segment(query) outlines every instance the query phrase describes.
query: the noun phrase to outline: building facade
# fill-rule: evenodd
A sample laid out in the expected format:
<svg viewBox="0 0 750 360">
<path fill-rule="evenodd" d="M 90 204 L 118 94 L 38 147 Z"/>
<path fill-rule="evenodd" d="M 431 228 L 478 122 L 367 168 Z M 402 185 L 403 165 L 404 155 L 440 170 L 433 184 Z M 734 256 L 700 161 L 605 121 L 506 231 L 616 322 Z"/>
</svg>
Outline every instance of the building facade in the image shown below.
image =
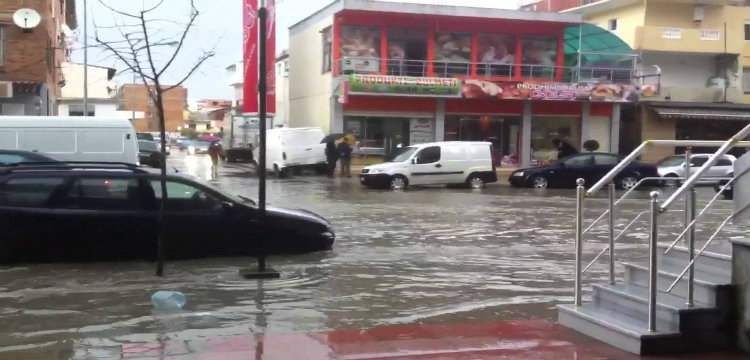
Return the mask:
<svg viewBox="0 0 750 360">
<path fill-rule="evenodd" d="M 359 136 L 361 152 L 388 156 L 400 145 L 446 140 L 491 141 L 504 166 L 524 166 L 548 161 L 556 156 L 552 141 L 558 137 L 580 148 L 586 140 L 597 140 L 601 151 L 619 151 L 621 107 L 637 101 L 640 94 L 633 84 L 633 53 L 620 39 L 605 30 L 581 23 L 581 15 L 432 5 L 391 3 L 360 0 L 340 0 L 290 28 L 290 49 L 289 90 L 290 127 L 321 126 L 329 133 L 351 133 Z M 595 53 L 577 53 L 581 43 L 590 47 L 589 34 L 614 46 Z M 612 56 L 601 55 L 612 50 Z"/>
<path fill-rule="evenodd" d="M 54 115 L 57 108 L 57 99 L 60 95 L 61 88 L 68 85 L 61 71 L 61 65 L 69 56 L 68 42 L 69 30 L 77 28 L 75 0 L 0 0 L 0 115 Z M 38 12 L 42 20 L 36 28 L 26 32 L 14 24 L 12 17 L 15 12 L 23 8 L 29 8 Z"/>
<path fill-rule="evenodd" d="M 137 118 L 134 122 L 134 126 L 137 131 L 148 132 L 155 132 L 160 130 L 157 110 L 154 102 L 149 95 L 149 91 L 153 91 L 153 86 L 148 86 L 141 84 L 125 84 L 117 90 L 117 98 L 119 106 L 119 110 L 128 111 L 143 112 L 143 118 Z M 185 111 L 187 107 L 187 89 L 181 85 L 164 93 L 163 97 L 165 117 L 165 130 L 168 132 L 177 132 L 185 126 Z M 169 85 L 164 85 L 164 87 L 169 87 Z"/>
<path fill-rule="evenodd" d="M 127 114 L 121 114 L 118 110 L 118 101 L 115 97 L 117 88 L 116 84 L 112 80 L 116 72 L 116 69 L 98 66 L 88 65 L 88 97 L 87 101 L 88 105 L 88 116 L 111 117 L 119 117 Z M 58 100 L 58 107 L 57 114 L 60 116 L 83 116 L 85 112 L 83 102 L 83 80 L 84 64 L 66 62 L 62 64 L 62 72 L 69 86 L 61 87 L 61 94 Z"/>
<path fill-rule="evenodd" d="M 658 76 L 643 77 L 641 83 L 660 83 L 658 91 L 643 99 L 634 110 L 622 119 L 633 123 L 627 128 L 632 134 L 628 137 L 631 147 L 646 139 L 692 139 L 725 140 L 750 122 L 750 33 L 750 1 L 724 0 L 715 1 L 619 0 L 596 1 L 572 0 L 545 0 L 525 6 L 526 11 L 557 11 L 582 15 L 585 21 L 606 29 L 617 35 L 638 52 L 640 64 L 659 66 Z M 654 148 L 643 157 L 647 160 L 655 160 L 673 154 L 674 148 Z M 694 151 L 711 151 L 715 149 L 707 148 Z M 738 149 L 736 156 L 743 151 Z"/>
</svg>

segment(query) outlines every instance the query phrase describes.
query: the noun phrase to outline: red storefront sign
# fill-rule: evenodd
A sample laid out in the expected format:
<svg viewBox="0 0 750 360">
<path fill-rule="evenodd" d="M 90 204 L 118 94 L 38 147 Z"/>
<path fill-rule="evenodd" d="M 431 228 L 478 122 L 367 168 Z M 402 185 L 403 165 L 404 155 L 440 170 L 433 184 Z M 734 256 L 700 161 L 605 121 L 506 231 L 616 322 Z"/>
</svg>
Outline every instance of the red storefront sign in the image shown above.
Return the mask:
<svg viewBox="0 0 750 360">
<path fill-rule="evenodd" d="M 548 100 L 579 101 L 614 102 L 628 102 L 637 101 L 639 93 L 635 86 L 631 85 L 588 83 L 543 83 L 521 82 L 494 82 L 475 80 L 466 80 L 462 88 L 462 94 L 464 98 L 488 99 Z"/>
<path fill-rule="evenodd" d="M 259 53 L 258 48 L 258 19 L 257 12 L 259 8 L 259 0 L 244 0 L 245 4 L 244 9 L 243 21 L 244 43 L 244 53 L 243 57 L 244 67 L 243 106 L 243 112 L 248 113 L 258 113 L 258 90 L 257 86 L 259 78 L 258 57 Z M 267 97 L 267 113 L 275 113 L 275 42 L 276 34 L 275 29 L 276 11 L 275 0 L 266 0 L 266 7 L 268 11 L 267 25 L 266 62 L 267 67 L 266 72 L 267 88 L 268 92 Z"/>
</svg>

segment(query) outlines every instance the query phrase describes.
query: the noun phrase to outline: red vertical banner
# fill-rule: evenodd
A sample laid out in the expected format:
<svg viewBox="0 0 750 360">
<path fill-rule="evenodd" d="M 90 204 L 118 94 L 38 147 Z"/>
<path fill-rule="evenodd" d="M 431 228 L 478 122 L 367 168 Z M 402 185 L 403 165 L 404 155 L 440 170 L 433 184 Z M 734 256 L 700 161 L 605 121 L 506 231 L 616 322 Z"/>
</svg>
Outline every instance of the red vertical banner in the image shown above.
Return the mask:
<svg viewBox="0 0 750 360">
<path fill-rule="evenodd" d="M 268 11 L 267 26 L 267 47 L 266 60 L 267 68 L 267 113 L 271 114 L 275 114 L 276 106 L 275 82 L 276 68 L 275 62 L 276 58 L 276 0 L 266 0 L 266 7 Z"/>
<path fill-rule="evenodd" d="M 257 14 L 258 8 L 258 0 L 244 0 L 243 15 L 243 37 L 244 41 L 243 62 L 243 72 L 244 76 L 243 91 L 243 113 L 258 113 L 258 27 L 257 29 L 258 20 Z"/>
</svg>

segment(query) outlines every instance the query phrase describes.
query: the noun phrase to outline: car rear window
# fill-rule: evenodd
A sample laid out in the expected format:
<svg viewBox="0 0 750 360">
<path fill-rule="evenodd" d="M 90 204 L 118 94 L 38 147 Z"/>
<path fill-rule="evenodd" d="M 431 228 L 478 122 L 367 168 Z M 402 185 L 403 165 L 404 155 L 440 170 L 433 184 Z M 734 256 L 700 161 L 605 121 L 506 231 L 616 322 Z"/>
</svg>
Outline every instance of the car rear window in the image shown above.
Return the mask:
<svg viewBox="0 0 750 360">
<path fill-rule="evenodd" d="M 19 178 L 11 179 L 0 186 L 0 206 L 19 207 L 43 207 L 56 189 L 64 184 L 64 178 L 56 177 L 32 177 L 30 178 Z"/>
</svg>

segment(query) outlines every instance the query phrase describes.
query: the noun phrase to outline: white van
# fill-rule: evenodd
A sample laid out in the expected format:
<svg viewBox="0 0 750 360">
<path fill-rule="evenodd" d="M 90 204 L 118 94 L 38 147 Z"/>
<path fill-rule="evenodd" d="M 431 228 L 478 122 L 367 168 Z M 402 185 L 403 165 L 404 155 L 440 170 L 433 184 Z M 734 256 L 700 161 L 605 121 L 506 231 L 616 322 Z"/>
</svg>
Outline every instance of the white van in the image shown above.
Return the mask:
<svg viewBox="0 0 750 360">
<path fill-rule="evenodd" d="M 136 134 L 132 125 L 128 119 L 122 118 L 78 117 L 34 116 L 0 116 L 0 149 L 11 150 L 22 150 L 42 153 L 61 161 L 121 162 L 138 165 L 138 146 Z"/>
<path fill-rule="evenodd" d="M 272 171 L 277 175 L 285 174 L 289 169 L 303 167 L 314 167 L 322 172 L 326 167 L 325 144 L 321 143 L 325 135 L 321 128 L 309 128 L 276 128 L 267 130 L 266 167 L 267 171 Z"/>
<path fill-rule="evenodd" d="M 370 187 L 389 188 L 395 190 L 402 190 L 411 185 L 432 185 L 445 184 L 450 185 L 457 184 L 465 185 L 475 188 L 482 188 L 486 183 L 497 182 L 497 177 L 495 165 L 492 159 L 492 144 L 488 142 L 456 142 L 440 142 L 419 144 L 402 148 L 392 160 L 384 163 L 365 167 L 360 175 L 360 183 Z"/>
</svg>

